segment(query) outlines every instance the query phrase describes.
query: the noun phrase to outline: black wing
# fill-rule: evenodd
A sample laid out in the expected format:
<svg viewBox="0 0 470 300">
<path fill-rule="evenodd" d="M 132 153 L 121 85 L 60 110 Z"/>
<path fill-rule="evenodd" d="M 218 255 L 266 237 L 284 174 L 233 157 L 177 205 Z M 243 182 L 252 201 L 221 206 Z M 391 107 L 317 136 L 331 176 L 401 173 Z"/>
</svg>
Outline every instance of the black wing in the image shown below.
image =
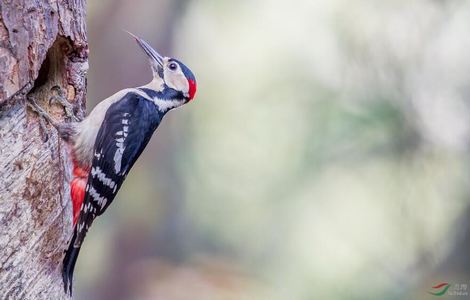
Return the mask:
<svg viewBox="0 0 470 300">
<path fill-rule="evenodd" d="M 94 145 L 94 155 L 90 172 L 87 183 L 85 194 L 78 221 L 74 229 L 74 233 L 65 257 L 63 271 L 64 287 L 66 291 L 72 292 L 72 280 L 75 263 L 82 243 L 88 230 L 96 216 L 101 215 L 112 202 L 131 168 L 146 146 L 155 130 L 158 126 L 162 117 L 152 102 L 135 93 L 130 92 L 122 99 L 111 105 L 105 116 Z"/>
<path fill-rule="evenodd" d="M 106 114 L 96 139 L 94 149 L 94 155 L 86 189 L 85 197 L 82 206 L 77 224 L 77 235 L 76 246 L 80 245 L 89 227 L 95 217 L 102 214 L 112 202 L 131 168 L 146 146 L 155 130 L 159 124 L 161 119 L 153 103 L 139 95 L 129 92 L 123 99 L 111 105 Z"/>
</svg>

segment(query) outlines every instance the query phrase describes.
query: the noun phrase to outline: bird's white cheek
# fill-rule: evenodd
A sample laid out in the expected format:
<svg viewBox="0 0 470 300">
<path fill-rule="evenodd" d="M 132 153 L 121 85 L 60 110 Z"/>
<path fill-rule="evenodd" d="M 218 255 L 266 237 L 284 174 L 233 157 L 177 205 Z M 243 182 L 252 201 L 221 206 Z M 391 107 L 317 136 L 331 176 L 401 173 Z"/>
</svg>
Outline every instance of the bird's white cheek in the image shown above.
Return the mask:
<svg viewBox="0 0 470 300">
<path fill-rule="evenodd" d="M 166 82 L 169 87 L 174 89 L 178 91 L 182 91 L 184 93 L 188 93 L 189 91 L 189 84 L 187 80 L 183 75 L 179 74 L 175 76 L 169 76 L 168 80 L 166 80 Z"/>
</svg>

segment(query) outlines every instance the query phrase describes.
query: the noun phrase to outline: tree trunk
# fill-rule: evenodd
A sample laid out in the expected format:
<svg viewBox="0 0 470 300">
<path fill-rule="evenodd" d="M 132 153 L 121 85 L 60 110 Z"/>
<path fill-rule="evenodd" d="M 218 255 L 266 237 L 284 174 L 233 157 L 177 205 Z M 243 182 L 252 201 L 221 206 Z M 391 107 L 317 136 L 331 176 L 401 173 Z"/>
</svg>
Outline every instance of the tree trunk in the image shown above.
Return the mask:
<svg viewBox="0 0 470 300">
<path fill-rule="evenodd" d="M 31 97 L 57 119 L 64 120 L 64 109 L 56 104 L 49 105 L 49 98 L 58 93 L 55 86 L 60 87 L 69 102 L 73 104 L 76 115 L 83 116 L 85 103 L 87 59 L 88 53 L 85 22 L 85 0 L 0 0 L 0 280 L 0 299 L 68 299 L 64 291 L 61 273 L 63 255 L 72 231 L 72 210 L 69 186 L 71 175 L 71 164 L 66 144 L 58 138 L 57 131 L 46 123 L 44 131 L 39 116 L 27 107 L 26 98 Z"/>
</svg>

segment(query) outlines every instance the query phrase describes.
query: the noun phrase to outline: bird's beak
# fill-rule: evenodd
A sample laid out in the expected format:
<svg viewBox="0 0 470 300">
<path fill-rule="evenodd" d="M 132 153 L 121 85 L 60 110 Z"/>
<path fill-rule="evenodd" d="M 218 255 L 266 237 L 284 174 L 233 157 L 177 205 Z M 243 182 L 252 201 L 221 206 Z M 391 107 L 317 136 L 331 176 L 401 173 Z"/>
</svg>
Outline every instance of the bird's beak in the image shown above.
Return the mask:
<svg viewBox="0 0 470 300">
<path fill-rule="evenodd" d="M 152 64 L 152 69 L 155 71 L 153 72 L 158 74 L 159 67 L 163 69 L 163 57 L 155 50 L 144 40 L 131 33 L 127 31 L 126 32 L 128 33 L 135 38 L 135 39 L 139 45 L 148 56 L 149 57 Z"/>
</svg>

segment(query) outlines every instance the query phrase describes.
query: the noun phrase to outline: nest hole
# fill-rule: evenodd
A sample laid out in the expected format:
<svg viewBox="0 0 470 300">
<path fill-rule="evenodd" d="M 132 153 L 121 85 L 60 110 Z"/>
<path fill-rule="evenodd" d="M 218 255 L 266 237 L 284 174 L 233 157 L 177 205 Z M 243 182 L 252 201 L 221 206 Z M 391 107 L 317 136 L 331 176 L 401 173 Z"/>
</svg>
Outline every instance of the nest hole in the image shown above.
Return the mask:
<svg viewBox="0 0 470 300">
<path fill-rule="evenodd" d="M 65 64 L 67 52 L 71 50 L 68 40 L 62 37 L 58 37 L 48 51 L 45 59 L 41 65 L 38 75 L 30 92 L 30 94 L 41 94 L 45 92 L 49 94 L 51 87 L 58 86 L 62 88 L 65 86 L 66 65 Z"/>
</svg>

